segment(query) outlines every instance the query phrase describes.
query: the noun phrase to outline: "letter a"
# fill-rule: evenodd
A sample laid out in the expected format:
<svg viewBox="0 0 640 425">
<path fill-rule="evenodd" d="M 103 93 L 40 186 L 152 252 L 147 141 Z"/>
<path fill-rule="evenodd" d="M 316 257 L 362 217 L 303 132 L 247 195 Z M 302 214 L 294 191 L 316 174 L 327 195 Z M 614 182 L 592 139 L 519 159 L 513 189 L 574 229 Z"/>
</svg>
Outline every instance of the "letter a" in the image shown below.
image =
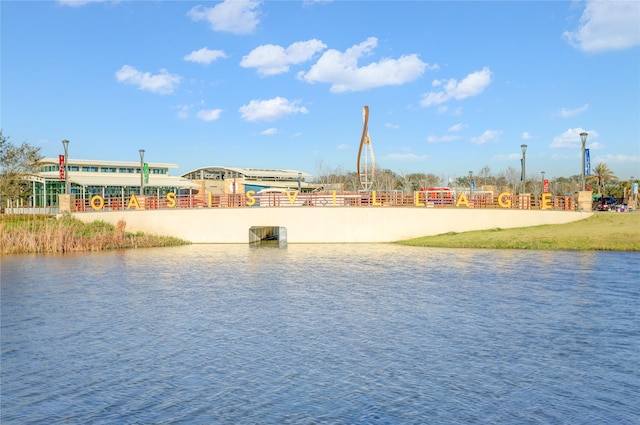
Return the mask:
<svg viewBox="0 0 640 425">
<path fill-rule="evenodd" d="M 468 207 L 470 207 L 468 201 L 464 192 L 462 192 L 459 197 L 456 203 L 456 207 L 458 207 L 463 204 Z"/>
<path fill-rule="evenodd" d="M 132 194 L 128 205 L 127 208 L 130 208 L 135 207 L 135 209 L 139 209 L 140 207 L 138 202 L 135 196 L 135 194 Z"/>
</svg>

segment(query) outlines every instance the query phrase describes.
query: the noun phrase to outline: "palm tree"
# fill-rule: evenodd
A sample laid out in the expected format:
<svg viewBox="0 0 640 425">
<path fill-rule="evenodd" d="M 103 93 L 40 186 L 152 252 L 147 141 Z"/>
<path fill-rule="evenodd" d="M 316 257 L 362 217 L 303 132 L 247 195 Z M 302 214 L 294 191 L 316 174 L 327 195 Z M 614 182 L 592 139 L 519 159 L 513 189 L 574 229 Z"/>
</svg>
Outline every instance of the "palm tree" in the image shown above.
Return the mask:
<svg viewBox="0 0 640 425">
<path fill-rule="evenodd" d="M 598 188 L 598 195 L 601 196 L 601 192 L 604 187 L 606 182 L 616 180 L 618 179 L 608 167 L 605 163 L 598 163 L 594 169 L 593 174 L 587 177 L 588 180 L 593 181 L 597 184 Z"/>
</svg>

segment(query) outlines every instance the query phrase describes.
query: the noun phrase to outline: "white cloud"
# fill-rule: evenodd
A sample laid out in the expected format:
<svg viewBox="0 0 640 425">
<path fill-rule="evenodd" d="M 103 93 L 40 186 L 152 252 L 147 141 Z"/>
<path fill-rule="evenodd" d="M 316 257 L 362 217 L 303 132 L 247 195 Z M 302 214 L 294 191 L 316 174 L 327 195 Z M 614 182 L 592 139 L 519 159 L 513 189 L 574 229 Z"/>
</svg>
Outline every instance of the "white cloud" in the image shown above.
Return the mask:
<svg viewBox="0 0 640 425">
<path fill-rule="evenodd" d="M 337 150 L 346 150 L 350 149 L 350 146 L 346 144 L 340 144 L 339 146 L 338 144 Z"/>
<path fill-rule="evenodd" d="M 314 39 L 306 41 L 296 42 L 286 48 L 276 45 L 270 44 L 259 46 L 253 50 L 241 60 L 240 66 L 247 68 L 257 68 L 258 73 L 263 76 L 275 75 L 289 71 L 289 65 L 301 63 L 310 59 L 318 52 L 324 50 L 327 46 L 319 40 Z"/>
<path fill-rule="evenodd" d="M 486 67 L 481 70 L 470 74 L 458 83 L 455 79 L 443 80 L 434 80 L 431 86 L 438 87 L 442 87 L 444 90 L 426 93 L 421 100 L 421 106 L 427 107 L 444 103 L 452 99 L 460 100 L 468 97 L 475 96 L 483 92 L 486 87 L 490 84 L 492 75 L 490 69 Z"/>
<path fill-rule="evenodd" d="M 115 75 L 118 82 L 136 86 L 140 89 L 160 94 L 171 94 L 180 83 L 182 78 L 180 76 L 168 73 L 168 71 L 164 69 L 160 70 L 159 74 L 153 75 L 147 72 L 142 72 L 129 65 L 124 65 L 121 69 L 117 71 Z"/>
<path fill-rule="evenodd" d="M 197 21 L 205 20 L 209 22 L 213 31 L 227 32 L 235 34 L 249 34 L 254 32 L 259 22 L 257 8 L 263 2 L 254 0 L 226 0 L 213 7 L 207 8 L 200 6 L 193 7 L 187 14 L 192 20 Z"/>
<path fill-rule="evenodd" d="M 354 92 L 382 86 L 395 85 L 401 85 L 414 80 L 421 76 L 428 65 L 420 60 L 416 54 L 404 55 L 397 59 L 385 58 L 358 68 L 358 61 L 364 56 L 371 55 L 377 44 L 376 37 L 370 37 L 365 41 L 349 48 L 343 53 L 333 49 L 327 50 L 311 68 L 308 72 L 299 72 L 298 78 L 310 83 L 331 83 L 330 91 L 335 93 L 346 92 Z"/>
<path fill-rule="evenodd" d="M 619 164 L 634 163 L 640 167 L 640 156 L 628 155 L 616 154 L 618 155 L 610 154 L 604 155 L 598 155 L 591 159 L 592 164 L 596 163 L 603 162 L 609 165 L 612 164 Z"/>
<path fill-rule="evenodd" d="M 432 143 L 452 142 L 461 139 L 461 137 L 457 135 L 434 136 L 433 136 L 433 135 L 427 137 L 427 142 Z"/>
<path fill-rule="evenodd" d="M 565 118 L 572 117 L 584 112 L 589 108 L 589 104 L 586 104 L 578 108 L 572 109 L 562 108 L 558 113 L 559 116 Z"/>
<path fill-rule="evenodd" d="M 58 0 L 58 3 L 65 6 L 77 7 L 82 6 L 93 3 L 100 3 L 110 1 L 116 2 L 119 0 Z"/>
<path fill-rule="evenodd" d="M 244 105 L 239 108 L 242 118 L 249 122 L 258 121 L 275 121 L 287 115 L 298 113 L 308 113 L 308 110 L 304 107 L 298 106 L 299 101 L 290 101 L 285 98 L 278 97 L 268 100 L 252 100 L 248 105 Z"/>
<path fill-rule="evenodd" d="M 185 61 L 187 61 L 204 64 L 208 64 L 220 58 L 225 58 L 228 56 L 221 50 L 211 50 L 206 47 L 196 50 L 183 57 Z"/>
<path fill-rule="evenodd" d="M 468 126 L 466 124 L 458 123 L 449 128 L 448 131 L 451 132 L 457 132 L 462 130 Z"/>
<path fill-rule="evenodd" d="M 411 162 L 418 162 L 423 161 L 428 159 L 428 155 L 419 155 L 412 153 L 391 153 L 383 157 L 384 160 L 398 161 Z"/>
<path fill-rule="evenodd" d="M 516 161 L 521 159 L 523 154 L 519 153 L 512 153 L 510 154 L 504 154 L 494 155 L 491 159 L 498 161 Z"/>
<path fill-rule="evenodd" d="M 197 116 L 200 119 L 207 122 L 214 121 L 220 118 L 222 111 L 221 109 L 213 109 L 209 110 L 202 110 L 198 111 Z"/>
<path fill-rule="evenodd" d="M 637 0 L 629 1 L 611 1 L 594 0 L 586 2 L 586 6 L 580 20 L 580 26 L 574 31 L 567 31 L 562 34 L 569 44 L 586 52 L 599 52 L 628 49 L 640 44 L 640 26 L 639 22 L 640 12 L 640 4 Z"/>
<path fill-rule="evenodd" d="M 560 135 L 556 136 L 551 142 L 550 147 L 555 148 L 581 148 L 582 146 L 580 135 L 580 133 L 585 132 L 585 130 L 581 128 L 570 128 Z M 595 138 L 599 136 L 597 132 L 591 130 L 586 132 L 588 133 L 587 140 L 587 147 L 590 147 L 590 144 L 589 140 Z"/>
<path fill-rule="evenodd" d="M 522 139 L 528 140 L 533 138 L 533 137 L 530 132 L 523 132 L 521 136 Z"/>
<path fill-rule="evenodd" d="M 474 137 L 470 138 L 470 142 L 477 144 L 484 144 L 493 141 L 497 140 L 502 133 L 501 131 L 493 130 L 486 130 L 482 135 L 478 137 Z"/>
<path fill-rule="evenodd" d="M 400 127 L 399 125 L 391 123 L 385 123 L 385 126 L 386 128 L 397 129 Z"/>
<path fill-rule="evenodd" d="M 260 133 L 263 135 L 272 136 L 270 135 L 275 135 L 278 131 L 278 129 L 276 128 L 269 128 L 264 130 Z"/>
<path fill-rule="evenodd" d="M 190 109 L 192 108 L 192 105 L 178 105 L 173 108 L 178 110 L 177 115 L 179 119 L 187 119 L 189 116 Z"/>
</svg>

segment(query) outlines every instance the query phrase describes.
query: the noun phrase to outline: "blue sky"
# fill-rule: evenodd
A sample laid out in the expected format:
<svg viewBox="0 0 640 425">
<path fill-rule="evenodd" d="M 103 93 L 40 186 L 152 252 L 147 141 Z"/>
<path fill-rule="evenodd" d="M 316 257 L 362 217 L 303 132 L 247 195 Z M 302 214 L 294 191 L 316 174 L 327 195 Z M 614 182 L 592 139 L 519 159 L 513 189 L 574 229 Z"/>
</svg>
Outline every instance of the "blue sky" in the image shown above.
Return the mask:
<svg viewBox="0 0 640 425">
<path fill-rule="evenodd" d="M 146 149 L 145 161 L 179 164 L 177 175 L 206 165 L 298 169 L 315 175 L 337 169 L 355 172 L 364 104 L 370 107 L 369 132 L 378 167 L 401 173 L 422 172 L 455 178 L 488 166 L 495 175 L 510 167 L 520 171 L 521 144 L 527 144 L 527 176 L 532 179 L 544 170 L 547 178 L 581 174 L 580 132 L 587 131 L 592 166 L 604 161 L 622 180 L 640 176 L 640 1 L 631 1 L 253 1 L 64 1 L 1 1 L 1 129 L 14 142 L 40 146 L 45 157 L 62 153 L 61 139 L 70 139 L 69 155 L 76 158 L 139 161 L 138 149 Z"/>
</svg>

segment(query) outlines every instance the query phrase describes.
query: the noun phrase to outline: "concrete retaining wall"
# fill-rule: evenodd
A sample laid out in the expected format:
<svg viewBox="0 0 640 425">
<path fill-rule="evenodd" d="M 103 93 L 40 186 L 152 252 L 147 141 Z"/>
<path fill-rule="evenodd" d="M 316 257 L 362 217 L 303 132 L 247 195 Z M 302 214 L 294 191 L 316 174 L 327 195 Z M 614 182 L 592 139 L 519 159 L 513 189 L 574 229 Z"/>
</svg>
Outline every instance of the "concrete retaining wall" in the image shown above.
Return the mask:
<svg viewBox="0 0 640 425">
<path fill-rule="evenodd" d="M 249 243 L 249 229 L 253 226 L 276 226 L 286 228 L 288 243 L 374 243 L 389 242 L 450 232 L 460 232 L 498 228 L 507 228 L 566 223 L 590 217 L 593 213 L 569 211 L 454 208 L 384 207 L 258 207 L 252 208 L 218 208 L 110 211 L 74 213 L 73 216 L 85 222 L 101 220 L 115 225 L 120 220 L 125 220 L 127 231 L 177 237 L 195 243 Z"/>
</svg>

